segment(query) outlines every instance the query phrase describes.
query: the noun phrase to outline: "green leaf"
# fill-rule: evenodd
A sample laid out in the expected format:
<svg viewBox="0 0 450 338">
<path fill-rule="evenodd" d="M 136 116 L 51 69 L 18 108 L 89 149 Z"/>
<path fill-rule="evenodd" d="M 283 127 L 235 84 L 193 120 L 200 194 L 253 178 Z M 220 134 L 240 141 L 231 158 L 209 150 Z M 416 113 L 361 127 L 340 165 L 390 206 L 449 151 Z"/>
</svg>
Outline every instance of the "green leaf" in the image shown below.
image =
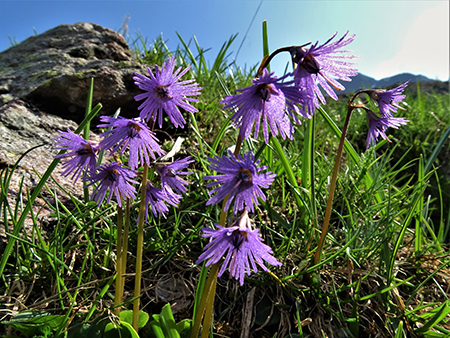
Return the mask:
<svg viewBox="0 0 450 338">
<path fill-rule="evenodd" d="M 180 335 L 183 333 L 188 332 L 190 329 L 192 324 L 192 320 L 190 319 L 185 319 L 176 324 L 176 329 Z"/>
<path fill-rule="evenodd" d="M 440 323 L 449 313 L 450 315 L 450 300 L 447 300 L 447 301 L 437 308 L 429 311 L 420 316 L 422 318 L 426 319 L 426 324 L 425 324 L 420 328 L 414 331 L 418 334 L 424 333 L 432 328 L 436 325 Z M 429 315 L 434 313 L 434 315 L 430 318 L 429 319 Z"/>
<path fill-rule="evenodd" d="M 131 324 L 132 326 L 133 322 L 133 311 L 131 310 L 125 310 L 127 311 L 122 311 L 119 315 L 121 322 L 125 322 Z M 149 315 L 145 312 L 141 311 L 139 311 L 139 316 L 138 329 L 140 329 L 144 327 L 147 323 L 149 319 Z"/>
<path fill-rule="evenodd" d="M 171 309 L 169 302 L 168 304 L 164 305 L 160 314 L 161 315 L 155 315 L 153 316 L 155 320 L 157 320 L 164 333 L 166 337 L 173 338 L 179 338 L 180 336 L 177 330 L 177 329 L 174 318 Z"/>
<path fill-rule="evenodd" d="M 164 332 L 163 331 L 158 321 L 156 320 L 154 320 L 150 322 L 150 325 L 153 331 L 153 332 L 157 338 L 165 338 Z M 158 315 L 153 315 L 158 317 L 159 320 L 159 316 Z"/>
<path fill-rule="evenodd" d="M 403 332 L 403 321 L 400 321 L 396 331 L 395 337 L 393 338 L 401 338 L 405 337 L 404 333 Z"/>
<path fill-rule="evenodd" d="M 190 319 L 186 319 L 176 324 L 171 310 L 170 304 L 168 302 L 162 309 L 161 313 L 152 315 L 152 317 L 155 319 L 149 323 L 154 333 L 157 338 L 180 338 L 180 333 L 188 333 L 190 330 L 192 321 Z"/>
<path fill-rule="evenodd" d="M 433 150 L 433 151 L 428 160 L 424 169 L 425 174 L 427 174 L 430 170 L 433 163 L 437 157 L 444 145 L 446 140 L 450 137 L 450 128 L 449 126 L 441 138 L 438 143 Z"/>
<path fill-rule="evenodd" d="M 152 328 L 153 332 L 157 338 L 180 338 L 180 334 L 186 334 L 190 332 L 192 320 L 188 319 L 183 320 L 177 324 L 175 324 L 175 320 L 173 317 L 172 310 L 169 303 L 163 306 L 160 314 L 153 315 L 153 319 L 150 323 L 150 327 Z"/>
<path fill-rule="evenodd" d="M 446 333 L 442 333 L 434 331 L 428 331 L 423 333 L 423 337 L 428 338 L 447 338 L 450 336 Z"/>
<path fill-rule="evenodd" d="M 293 173 L 291 165 L 283 150 L 282 146 L 276 138 L 272 136 L 271 138 L 271 142 L 274 148 L 285 171 L 286 176 L 288 181 L 292 186 L 294 191 L 294 196 L 298 205 L 299 209 L 302 209 L 302 207 L 306 207 L 299 195 L 300 194 L 295 193 L 298 188 L 297 180 L 295 174 Z"/>
<path fill-rule="evenodd" d="M 263 57 L 268 56 L 269 54 L 269 47 L 268 36 L 267 21 L 263 21 L 263 27 L 262 25 L 263 35 Z M 267 68 L 270 73 L 270 65 L 267 65 Z"/>
<path fill-rule="evenodd" d="M 81 324 L 83 325 L 76 326 L 68 331 L 68 338 L 77 338 L 82 337 L 97 338 L 101 338 L 101 332 L 99 328 L 95 325 L 87 324 Z"/>
<path fill-rule="evenodd" d="M 33 336 L 51 330 L 56 330 L 59 326 L 63 325 L 64 320 L 65 316 L 61 315 L 51 315 L 47 312 L 38 310 L 27 310 L 20 313 L 15 316 L 9 321 L 4 321 L 0 322 L 1 324 L 10 325 L 27 337 Z"/>
<path fill-rule="evenodd" d="M 137 333 L 132 326 L 132 325 L 127 322 L 121 321 L 119 325 L 117 326 L 112 323 L 108 323 L 105 328 L 103 338 L 139 338 L 138 334 Z"/>
</svg>

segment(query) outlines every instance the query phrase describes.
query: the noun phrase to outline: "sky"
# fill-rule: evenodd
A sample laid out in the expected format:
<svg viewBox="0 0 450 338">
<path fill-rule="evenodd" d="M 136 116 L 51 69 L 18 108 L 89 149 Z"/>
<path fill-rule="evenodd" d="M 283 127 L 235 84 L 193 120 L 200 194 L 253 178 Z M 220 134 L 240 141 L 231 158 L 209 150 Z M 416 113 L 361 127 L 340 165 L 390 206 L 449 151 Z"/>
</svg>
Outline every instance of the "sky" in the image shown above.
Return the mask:
<svg viewBox="0 0 450 338">
<path fill-rule="evenodd" d="M 406 72 L 444 81 L 449 80 L 449 1 L 423 1 L 355 0 L 351 1 L 251 0 L 190 0 L 104 1 L 98 0 L 80 1 L 6 1 L 0 0 L 0 52 L 11 46 L 11 40 L 20 42 L 32 35 L 42 33 L 61 24 L 69 24 L 83 21 L 95 23 L 119 31 L 125 19 L 129 15 L 127 38 L 131 41 L 136 38 L 138 31 L 147 39 L 149 46 L 161 33 L 170 50 L 175 50 L 179 42 L 176 32 L 187 42 L 195 36 L 202 49 L 210 49 L 206 56 L 212 63 L 221 47 L 234 34 L 239 33 L 230 49 L 231 59 L 236 58 L 237 65 L 250 67 L 260 63 L 262 55 L 262 21 L 267 20 L 270 52 L 281 47 L 319 41 L 319 45 L 325 42 L 337 31 L 340 38 L 347 31 L 356 35 L 355 41 L 348 46 L 358 56 L 357 67 L 360 73 L 379 79 Z M 289 59 L 289 53 L 277 55 L 271 63 L 271 70 L 282 74 Z"/>
</svg>

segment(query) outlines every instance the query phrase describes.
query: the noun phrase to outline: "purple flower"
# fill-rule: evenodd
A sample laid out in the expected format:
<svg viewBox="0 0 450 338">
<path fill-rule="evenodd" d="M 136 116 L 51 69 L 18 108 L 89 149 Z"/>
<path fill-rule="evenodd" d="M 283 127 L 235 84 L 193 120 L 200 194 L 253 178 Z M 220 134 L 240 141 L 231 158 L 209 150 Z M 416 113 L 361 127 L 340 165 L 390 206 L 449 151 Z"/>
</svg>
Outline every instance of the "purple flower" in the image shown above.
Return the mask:
<svg viewBox="0 0 450 338">
<path fill-rule="evenodd" d="M 132 183 L 137 184 L 139 183 L 132 179 L 136 176 L 136 171 L 123 168 L 122 165 L 114 162 L 110 164 L 100 166 L 98 170 L 100 172 L 90 175 L 92 176 L 86 180 L 92 181 L 87 186 L 97 183 L 98 184 L 95 188 L 92 195 L 92 199 L 96 201 L 100 205 L 104 199 L 109 189 L 109 194 L 106 202 L 109 203 L 113 193 L 116 195 L 118 205 L 121 206 L 122 197 L 129 198 L 135 198 L 136 191 Z"/>
<path fill-rule="evenodd" d="M 397 87 L 390 90 L 370 90 L 368 93 L 371 98 L 377 102 L 380 112 L 383 117 L 393 116 L 393 113 L 396 113 L 398 108 L 402 110 L 407 110 L 397 105 L 402 101 L 403 101 L 406 95 L 401 95 L 408 84 L 410 82 L 408 81 L 403 84 Z"/>
<path fill-rule="evenodd" d="M 251 86 L 237 90 L 240 94 L 228 96 L 220 102 L 226 104 L 223 109 L 234 109 L 235 112 L 231 118 L 236 128 L 240 128 L 240 136 L 244 139 L 249 138 L 254 126 L 254 138 L 258 137 L 261 121 L 265 142 L 269 142 L 269 126 L 274 138 L 279 132 L 284 140 L 287 137 L 292 139 L 293 127 L 288 115 L 292 117 L 296 123 L 301 123 L 297 116 L 299 114 L 309 119 L 314 111 L 314 105 L 311 97 L 307 94 L 299 90 L 299 88 L 291 85 L 294 81 L 282 82 L 289 74 L 279 79 L 271 73 L 264 69 L 262 75 L 258 78 L 253 79 L 253 83 Z M 299 104 L 304 108 L 300 109 L 296 104 Z M 309 114 L 305 111 L 307 106 Z"/>
<path fill-rule="evenodd" d="M 155 217 L 159 214 L 165 218 L 165 215 L 169 210 L 166 203 L 176 207 L 181 200 L 181 196 L 176 194 L 171 190 L 162 189 L 154 187 L 149 181 L 147 184 L 146 193 L 145 222 L 148 218 L 148 207 L 149 205 Z"/>
<path fill-rule="evenodd" d="M 131 169 L 135 169 L 139 167 L 139 163 L 144 164 L 150 164 L 149 154 L 155 160 L 155 153 L 163 156 L 164 152 L 157 143 L 157 139 L 152 131 L 150 131 L 147 125 L 138 120 L 130 119 L 126 119 L 121 117 L 117 118 L 106 116 L 101 116 L 100 120 L 105 123 L 96 126 L 100 128 L 103 127 L 112 128 L 112 129 L 101 134 L 104 139 L 100 141 L 99 147 L 102 150 L 113 148 L 111 154 L 115 152 L 121 147 L 120 154 L 124 154 L 123 153 L 129 144 L 129 164 Z"/>
<path fill-rule="evenodd" d="M 169 164 L 165 164 L 157 165 L 157 170 L 161 177 L 161 187 L 165 188 L 167 186 L 171 188 L 180 194 L 184 194 L 187 190 L 186 186 L 190 183 L 179 176 L 182 175 L 189 175 L 193 172 L 178 171 L 185 168 L 190 164 L 194 162 L 194 160 L 190 160 L 190 156 L 183 159 L 179 159 Z"/>
<path fill-rule="evenodd" d="M 192 80 L 177 82 L 182 76 L 188 72 L 190 66 L 180 73 L 181 66 L 174 72 L 174 68 L 176 63 L 174 56 L 165 61 L 160 69 L 156 64 L 155 67 L 155 76 L 149 67 L 148 70 L 150 78 L 136 72 L 134 77 L 135 83 L 138 87 L 146 92 L 135 96 L 135 101 L 146 100 L 137 108 L 142 111 L 140 113 L 141 118 L 147 121 L 152 117 L 155 122 L 158 116 L 159 127 L 162 128 L 162 120 L 163 110 L 167 113 L 172 123 L 177 127 L 184 128 L 185 121 L 180 112 L 178 106 L 191 113 L 199 111 L 187 102 L 198 102 L 198 99 L 189 98 L 186 96 L 193 96 L 200 95 L 201 88 Z"/>
<path fill-rule="evenodd" d="M 390 127 L 397 129 L 400 125 L 405 124 L 410 121 L 401 118 L 397 118 L 389 116 L 382 116 L 380 117 L 369 109 L 365 108 L 368 125 L 369 125 L 369 129 L 366 144 L 367 142 L 367 150 L 372 142 L 375 147 L 378 137 L 380 134 L 382 138 L 390 142 L 389 138 L 385 134 L 386 129 Z"/>
<path fill-rule="evenodd" d="M 211 195 L 217 192 L 218 193 L 209 199 L 206 205 L 217 204 L 229 194 L 225 207 L 225 211 L 227 211 L 231 203 L 235 198 L 234 209 L 235 215 L 238 210 L 244 210 L 244 203 L 247 210 L 254 211 L 254 203 L 258 205 L 257 197 L 261 197 L 265 202 L 266 198 L 260 187 L 267 188 L 273 181 L 276 175 L 271 172 L 262 174 L 261 172 L 268 168 L 265 166 L 257 167 L 261 160 L 254 161 L 254 154 L 248 151 L 243 157 L 239 154 L 237 158 L 233 153 L 229 152 L 229 157 L 225 157 L 208 158 L 211 163 L 210 169 L 225 174 L 221 175 L 204 176 L 203 179 L 215 179 L 218 181 L 208 183 L 206 187 L 210 187 L 222 184 L 208 193 Z"/>
<path fill-rule="evenodd" d="M 64 158 L 73 157 L 65 162 L 62 167 L 65 169 L 62 173 L 63 176 L 67 176 L 73 172 L 72 178 L 76 182 L 85 168 L 87 172 L 95 172 L 97 164 L 97 158 L 95 153 L 97 150 L 97 146 L 92 144 L 70 130 L 68 128 L 66 132 L 59 131 L 59 137 L 55 139 L 56 145 L 56 149 L 61 150 L 68 150 L 67 153 L 54 156 L 56 158 Z"/>
<path fill-rule="evenodd" d="M 318 86 L 319 83 L 327 94 L 337 101 L 337 96 L 331 87 L 337 90 L 343 90 L 346 88 L 336 80 L 334 78 L 346 81 L 351 81 L 350 76 L 357 76 L 357 71 L 354 67 L 354 63 L 345 61 L 351 59 L 356 58 L 356 56 L 345 54 L 351 51 L 343 50 L 338 50 L 349 44 L 354 40 L 355 34 L 347 38 L 348 30 L 341 39 L 331 43 L 331 40 L 336 36 L 337 32 L 325 43 L 317 48 L 318 41 L 308 49 L 302 48 L 297 48 L 294 60 L 297 64 L 297 68 L 293 71 L 294 80 L 297 85 L 308 93 L 313 96 L 315 106 L 319 107 L 318 97 L 323 104 L 327 104 L 324 97 Z"/>
<path fill-rule="evenodd" d="M 202 229 L 204 233 L 201 237 L 211 237 L 210 242 L 205 246 L 204 251 L 199 257 L 196 264 L 208 259 L 207 266 L 217 263 L 225 256 L 225 259 L 219 271 L 220 278 L 228 266 L 230 275 L 240 282 L 241 287 L 243 285 L 245 274 L 250 275 L 252 270 L 257 273 L 257 264 L 265 271 L 269 271 L 264 264 L 264 261 L 274 266 L 278 266 L 282 265 L 272 255 L 273 252 L 271 248 L 263 243 L 258 229 L 252 230 L 247 211 L 243 211 L 245 212 L 235 221 L 231 227 L 226 228 L 216 224 L 218 230 L 214 230 L 208 227 Z"/>
</svg>

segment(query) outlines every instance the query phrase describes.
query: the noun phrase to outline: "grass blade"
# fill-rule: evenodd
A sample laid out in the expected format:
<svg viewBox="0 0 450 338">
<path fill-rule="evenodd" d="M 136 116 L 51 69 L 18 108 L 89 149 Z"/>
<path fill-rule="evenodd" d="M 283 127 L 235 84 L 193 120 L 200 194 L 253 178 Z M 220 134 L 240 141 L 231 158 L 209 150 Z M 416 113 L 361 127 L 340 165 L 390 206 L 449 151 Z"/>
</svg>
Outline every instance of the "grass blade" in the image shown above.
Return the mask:
<svg viewBox="0 0 450 338">
<path fill-rule="evenodd" d="M 12 250 L 15 242 L 21 230 L 25 220 L 27 216 L 30 211 L 35 200 L 44 186 L 46 182 L 49 177 L 58 164 L 60 160 L 59 158 L 55 158 L 50 165 L 44 174 L 34 190 L 23 211 L 13 231 L 11 238 L 9 239 L 0 263 L 0 275 L 2 275 Z M 87 123 L 91 121 L 98 113 L 102 107 L 101 103 L 97 105 L 85 119 L 84 119 L 74 133 L 78 134 L 83 131 Z M 62 154 L 66 152 L 65 150 L 61 150 L 58 154 Z"/>
<path fill-rule="evenodd" d="M 277 138 L 271 136 L 271 142 L 281 162 L 283 167 L 289 183 L 296 189 L 299 189 L 298 185 L 297 180 L 292 170 L 290 163 L 283 150 Z M 305 207 L 304 203 L 303 203 L 298 194 L 294 193 L 295 198 L 298 206 L 300 210 L 304 209 Z"/>
</svg>

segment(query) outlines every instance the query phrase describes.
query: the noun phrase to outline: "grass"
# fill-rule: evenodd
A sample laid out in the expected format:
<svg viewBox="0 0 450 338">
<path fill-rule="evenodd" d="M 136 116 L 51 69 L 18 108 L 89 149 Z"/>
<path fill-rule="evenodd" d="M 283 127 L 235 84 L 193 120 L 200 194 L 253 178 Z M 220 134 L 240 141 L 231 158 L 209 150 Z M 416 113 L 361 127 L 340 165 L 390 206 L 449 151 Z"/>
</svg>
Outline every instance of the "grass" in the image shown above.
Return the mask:
<svg viewBox="0 0 450 338">
<path fill-rule="evenodd" d="M 313 265 L 313 258 L 324 216 L 334 158 L 346 109 L 346 99 L 332 100 L 310 120 L 296 127 L 294 140 L 272 140 L 269 147 L 261 147 L 261 140 L 243 143 L 243 150 L 256 150 L 261 161 L 278 176 L 253 220 L 283 266 L 268 273 L 252 274 L 242 287 L 224 275 L 218 280 L 213 329 L 216 336 L 238 337 L 243 329 L 262 337 L 445 337 L 449 335 L 449 259 L 445 249 L 449 240 L 449 181 L 446 166 L 450 153 L 447 129 L 450 125 L 448 95 L 421 91 L 418 83 L 416 91 L 407 93 L 405 117 L 411 122 L 397 130 L 391 130 L 393 143 L 382 142 L 375 148 L 365 151 L 366 124 L 364 115 L 356 113 L 352 118 L 345 148 L 345 156 L 339 172 L 330 225 L 320 263 Z M 119 318 L 113 314 L 117 212 L 115 207 L 86 202 L 80 197 L 70 196 L 73 206 L 68 209 L 45 184 L 57 160 L 33 191 L 21 196 L 11 205 L 6 198 L 11 174 L 16 167 L 1 170 L 0 220 L 6 232 L 6 246 L 1 259 L 0 310 L 3 327 L 0 334 L 10 337 L 78 337 L 82 335 L 97 337 L 113 337 L 119 333 L 130 336 L 128 312 L 124 311 Z M 177 209 L 172 208 L 166 219 L 151 218 L 145 226 L 141 309 L 153 319 L 138 332 L 141 337 L 150 337 L 166 328 L 167 317 L 185 335 L 183 320 L 191 318 L 199 300 L 195 293 L 198 281 L 206 280 L 205 271 L 194 264 L 206 242 L 201 237 L 201 227 L 217 222 L 221 207 L 205 205 L 209 197 L 202 177 L 209 173 L 207 157 L 222 153 L 235 142 L 237 132 L 229 123 L 229 112 L 224 112 L 219 101 L 228 93 L 249 85 L 256 68 L 242 69 L 229 60 L 229 49 L 236 37 L 232 36 L 223 46 L 212 65 L 207 64 L 204 51 L 194 37 L 187 43 L 179 34 L 180 46 L 171 52 L 160 36 L 151 45 L 139 34 L 132 44 L 137 58 L 147 64 L 160 64 L 173 53 L 182 65 L 192 64 L 190 75 L 204 88 L 198 104 L 199 113 L 190 116 L 189 127 L 182 135 L 187 138 L 185 150 L 196 159 L 189 191 Z M 39 221 L 39 212 L 34 212 L 29 203 L 45 193 L 52 195 L 54 203 L 46 205 L 53 210 L 52 222 L 46 225 Z M 135 226 L 130 229 L 128 272 L 134 271 L 137 231 Z M 132 309 L 133 277 L 126 276 L 124 308 Z M 136 224 L 137 204 L 131 207 L 131 225 Z M 33 227 L 23 232 L 23 223 L 29 214 Z M 171 130 L 173 136 L 181 135 L 179 130 Z M 166 307 L 171 304 L 174 318 Z"/>
</svg>

